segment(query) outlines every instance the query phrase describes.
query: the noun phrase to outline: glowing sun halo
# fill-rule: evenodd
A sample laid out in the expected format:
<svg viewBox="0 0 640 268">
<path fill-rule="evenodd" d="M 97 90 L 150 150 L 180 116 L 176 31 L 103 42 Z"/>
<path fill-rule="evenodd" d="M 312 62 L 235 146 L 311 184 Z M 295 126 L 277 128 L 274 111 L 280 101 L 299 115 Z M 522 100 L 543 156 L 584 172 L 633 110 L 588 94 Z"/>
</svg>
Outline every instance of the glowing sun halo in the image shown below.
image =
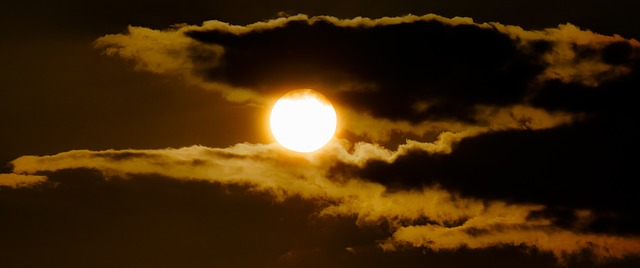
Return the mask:
<svg viewBox="0 0 640 268">
<path fill-rule="evenodd" d="M 275 104 L 272 109 L 270 117 L 270 125 L 272 133 L 277 142 L 289 149 L 300 152 L 312 152 L 318 150 L 330 141 L 335 133 L 337 121 L 336 113 L 332 105 L 326 97 L 316 91 L 309 89 L 299 89 L 290 92 L 282 96 Z"/>
</svg>

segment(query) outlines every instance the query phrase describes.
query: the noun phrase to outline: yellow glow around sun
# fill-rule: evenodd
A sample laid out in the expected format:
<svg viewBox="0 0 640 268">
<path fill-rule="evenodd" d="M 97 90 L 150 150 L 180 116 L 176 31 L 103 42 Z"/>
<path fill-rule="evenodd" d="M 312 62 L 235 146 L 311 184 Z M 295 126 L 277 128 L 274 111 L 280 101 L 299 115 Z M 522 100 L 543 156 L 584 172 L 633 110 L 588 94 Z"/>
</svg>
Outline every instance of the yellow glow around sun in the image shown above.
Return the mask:
<svg viewBox="0 0 640 268">
<path fill-rule="evenodd" d="M 272 133 L 277 142 L 289 149 L 300 152 L 312 152 L 318 150 L 330 141 L 335 133 L 337 121 L 336 113 L 332 105 L 322 94 L 310 89 L 298 89 L 290 92 L 281 97 L 272 108 L 270 119 L 270 124 Z"/>
</svg>

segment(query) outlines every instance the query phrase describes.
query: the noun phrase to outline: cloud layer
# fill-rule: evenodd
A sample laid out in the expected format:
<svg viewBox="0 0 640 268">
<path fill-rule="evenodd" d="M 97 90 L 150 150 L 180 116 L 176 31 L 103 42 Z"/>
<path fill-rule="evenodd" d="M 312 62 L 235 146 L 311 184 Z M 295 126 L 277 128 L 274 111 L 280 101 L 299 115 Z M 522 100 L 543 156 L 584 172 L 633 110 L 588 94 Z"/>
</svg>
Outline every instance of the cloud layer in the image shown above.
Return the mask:
<svg viewBox="0 0 640 268">
<path fill-rule="evenodd" d="M 393 163 L 408 152 L 419 151 L 438 153 L 436 144 L 413 142 L 402 147 L 397 151 L 392 151 L 367 143 L 360 143 L 352 146 L 346 141 L 336 141 L 315 154 L 294 154 L 274 144 L 268 145 L 241 144 L 224 149 L 216 149 L 196 146 L 177 149 L 145 150 L 72 151 L 50 156 L 25 156 L 12 161 L 16 174 L 35 174 L 71 169 L 87 168 L 101 171 L 106 177 L 154 174 L 182 180 L 202 180 L 225 185 L 246 185 L 255 191 L 268 193 L 278 200 L 297 198 L 324 203 L 318 212 L 323 216 L 351 217 L 356 216 L 361 225 L 384 222 L 388 223 L 393 234 L 379 245 L 386 250 L 394 250 L 398 246 L 409 245 L 436 250 L 466 248 L 483 248 L 504 245 L 521 245 L 551 252 L 560 260 L 588 249 L 600 259 L 619 258 L 640 253 L 640 238 L 607 234 L 585 233 L 574 227 L 558 226 L 552 219 L 540 214 L 546 207 L 542 205 L 519 203 L 507 203 L 497 200 L 486 200 L 460 196 L 437 186 L 416 187 L 408 190 L 391 190 L 381 184 L 369 181 L 364 178 L 332 172 L 336 164 L 350 165 L 356 168 L 366 166 L 367 162 L 375 160 Z M 593 212 L 575 210 L 581 221 L 587 219 Z"/>
<path fill-rule="evenodd" d="M 626 88 L 637 86 L 636 67 L 639 59 L 640 43 L 617 36 L 605 36 L 567 24 L 544 30 L 533 31 L 498 23 L 475 23 L 469 18 L 446 18 L 431 14 L 423 16 L 408 15 L 403 17 L 339 19 L 327 16 L 311 17 L 299 15 L 240 26 L 217 21 L 207 21 L 200 26 L 178 25 L 168 30 L 156 30 L 140 27 L 130 27 L 127 34 L 108 35 L 96 40 L 96 46 L 109 54 L 132 60 L 137 68 L 162 74 L 178 75 L 204 88 L 218 91 L 232 101 L 269 105 L 274 99 L 288 90 L 299 88 L 313 88 L 322 92 L 339 105 L 346 115 L 343 127 L 346 131 L 358 134 L 373 132 L 372 140 L 389 139 L 389 133 L 396 132 L 422 136 L 434 133 L 421 127 L 421 123 L 436 124 L 442 121 L 493 128 L 491 117 L 486 114 L 487 110 L 516 114 L 518 109 L 537 110 L 529 115 L 531 122 L 565 122 L 610 108 L 606 101 L 628 92 Z M 501 128 L 522 122 L 520 117 L 515 116 Z M 402 123 L 389 124 L 385 120 Z"/>
</svg>

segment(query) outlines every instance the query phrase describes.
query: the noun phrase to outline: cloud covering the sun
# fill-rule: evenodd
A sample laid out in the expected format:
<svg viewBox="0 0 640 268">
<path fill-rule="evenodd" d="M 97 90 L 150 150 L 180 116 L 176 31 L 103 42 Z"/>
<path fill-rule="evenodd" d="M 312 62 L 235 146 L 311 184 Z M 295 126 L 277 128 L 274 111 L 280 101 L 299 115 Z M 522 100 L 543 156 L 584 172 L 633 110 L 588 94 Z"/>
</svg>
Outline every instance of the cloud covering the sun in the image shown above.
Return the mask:
<svg viewBox="0 0 640 268">
<path fill-rule="evenodd" d="M 100 171 L 107 177 L 125 177 L 149 174 L 156 174 L 180 180 L 201 180 L 224 185 L 243 185 L 254 191 L 269 193 L 277 200 L 299 197 L 307 200 L 325 202 L 318 214 L 327 217 L 339 217 L 356 216 L 359 223 L 364 224 L 388 222 L 392 229 L 392 235 L 378 245 L 386 250 L 397 250 L 398 246 L 426 247 L 435 250 L 454 250 L 461 247 L 480 248 L 504 245 L 521 245 L 553 253 L 560 260 L 589 249 L 599 259 L 618 258 L 640 254 L 640 237 L 584 233 L 578 229 L 556 226 L 553 219 L 531 215 L 545 209 L 544 205 L 525 203 L 509 203 L 498 200 L 487 200 L 461 196 L 436 185 L 404 190 L 390 190 L 382 184 L 346 173 L 334 172 L 335 165 L 339 163 L 356 167 L 365 167 L 367 162 L 375 160 L 391 163 L 403 155 L 416 150 L 434 154 L 448 154 L 449 146 L 441 147 L 438 143 L 447 144 L 452 142 L 443 137 L 435 143 L 410 142 L 393 151 L 368 143 L 352 144 L 344 140 L 335 140 L 326 147 L 313 154 L 303 154 L 293 153 L 275 144 L 240 144 L 224 149 L 195 146 L 175 149 L 149 150 L 114 150 L 98 151 L 76 150 L 49 156 L 24 156 L 12 161 L 14 174 L 2 176 L 23 177 L 69 169 L 87 168 Z M 575 211 L 580 215 L 591 215 L 589 211 Z"/>
<path fill-rule="evenodd" d="M 393 133 L 403 133 L 417 137 L 434 136 L 439 131 L 458 131 L 469 128 L 499 129 L 544 128 L 573 122 L 599 109 L 560 101 L 553 98 L 558 94 L 569 94 L 571 99 L 583 99 L 594 91 L 607 96 L 618 80 L 628 77 L 640 59 L 640 43 L 617 35 L 606 36 L 568 24 L 541 30 L 529 30 L 496 22 L 476 23 L 470 18 L 455 17 L 450 19 L 432 14 L 421 16 L 409 15 L 401 17 L 339 19 L 331 16 L 310 17 L 302 14 L 241 26 L 213 20 L 198 26 L 181 24 L 162 30 L 130 26 L 127 33 L 106 35 L 96 40 L 95 45 L 106 54 L 130 60 L 137 69 L 179 77 L 202 88 L 219 92 L 230 101 L 266 106 L 284 91 L 299 88 L 315 88 L 333 100 L 344 115 L 341 127 L 344 131 L 379 141 L 388 140 Z"/>
<path fill-rule="evenodd" d="M 204 182 L 227 187 L 246 187 L 250 193 L 268 194 L 276 203 L 299 198 L 316 205 L 314 213 L 325 218 L 353 218 L 360 227 L 373 225 L 390 230 L 382 240 L 368 241 L 386 251 L 401 251 L 406 247 L 443 251 L 505 247 L 534 249 L 551 254 L 561 261 L 588 251 L 600 260 L 640 256 L 640 234 L 635 227 L 637 195 L 629 184 L 637 173 L 632 157 L 639 149 L 633 130 L 638 128 L 633 90 L 640 87 L 640 43 L 635 39 L 603 35 L 568 24 L 536 31 L 495 22 L 477 23 L 469 18 L 446 18 L 432 14 L 421 16 L 340 19 L 328 16 L 289 16 L 242 26 L 211 20 L 199 26 L 181 24 L 161 30 L 131 25 L 126 33 L 105 35 L 94 42 L 104 54 L 129 60 L 134 69 L 172 77 L 222 95 L 227 101 L 263 107 L 271 106 L 277 97 L 292 89 L 313 88 L 328 97 L 337 109 L 340 132 L 327 146 L 312 154 L 294 153 L 276 144 L 240 143 L 223 149 L 200 146 L 161 149 L 75 150 L 44 156 L 22 156 L 12 161 L 12 174 L 0 174 L 0 187 L 17 190 L 51 182 L 48 177 L 80 168 L 98 171 L 105 179 L 161 176 L 176 181 Z"/>
</svg>

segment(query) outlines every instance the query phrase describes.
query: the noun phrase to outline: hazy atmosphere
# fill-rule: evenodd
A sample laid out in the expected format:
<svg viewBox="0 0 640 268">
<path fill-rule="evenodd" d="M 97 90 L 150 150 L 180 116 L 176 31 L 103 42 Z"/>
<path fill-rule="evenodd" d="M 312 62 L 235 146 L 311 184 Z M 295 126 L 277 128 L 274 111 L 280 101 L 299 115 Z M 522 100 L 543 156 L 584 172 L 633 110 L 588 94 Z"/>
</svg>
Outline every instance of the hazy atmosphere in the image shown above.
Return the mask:
<svg viewBox="0 0 640 268">
<path fill-rule="evenodd" d="M 175 2 L 139 1 L 88 2 L 66 0 L 55 2 L 26 1 L 6 3 L 0 12 L 0 113 L 4 116 L 0 139 L 0 267 L 640 267 L 640 196 L 633 180 L 638 177 L 633 155 L 640 149 L 636 140 L 640 128 L 633 91 L 640 88 L 640 34 L 639 4 L 631 1 L 323 1 L 189 1 Z M 320 106 L 331 105 L 338 122 L 284 109 L 278 134 L 272 109 L 281 96 L 296 89 L 311 89 L 323 95 Z M 305 139 L 292 141 L 312 152 L 299 152 L 288 144 L 295 127 L 300 127 Z M 318 148 L 307 139 L 317 132 L 324 135 Z"/>
</svg>

